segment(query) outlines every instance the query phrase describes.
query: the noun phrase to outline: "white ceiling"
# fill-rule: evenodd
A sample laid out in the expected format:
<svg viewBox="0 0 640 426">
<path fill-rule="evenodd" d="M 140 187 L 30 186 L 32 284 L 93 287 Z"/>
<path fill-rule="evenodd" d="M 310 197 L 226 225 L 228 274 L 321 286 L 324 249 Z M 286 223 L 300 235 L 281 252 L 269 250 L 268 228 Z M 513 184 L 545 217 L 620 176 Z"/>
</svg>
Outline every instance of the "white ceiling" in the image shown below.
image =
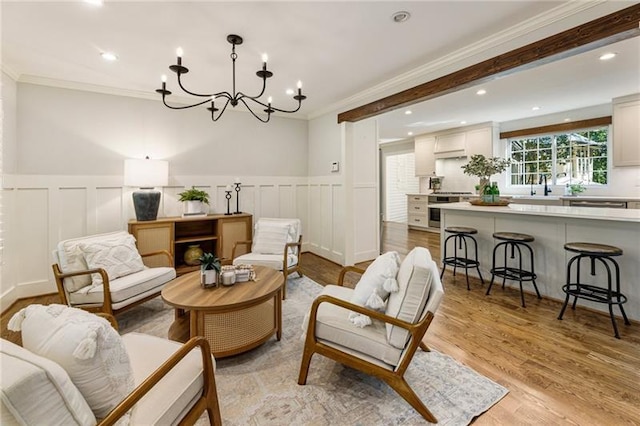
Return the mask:
<svg viewBox="0 0 640 426">
<path fill-rule="evenodd" d="M 269 68 L 275 75 L 268 82 L 266 94 L 274 97 L 274 105 L 285 109 L 296 105 L 283 93 L 302 79 L 307 97 L 301 110 L 302 118 L 345 105 L 344 101 L 407 72 L 424 66 L 489 36 L 507 30 L 540 14 L 549 12 L 566 2 L 536 1 L 442 1 L 242 2 L 136 2 L 106 1 L 101 8 L 79 1 L 59 2 L 1 2 L 2 70 L 20 81 L 159 98 L 154 92 L 160 85 L 160 74 L 168 74 L 168 89 L 178 93 L 175 75 L 166 68 L 175 62 L 175 49 L 179 46 L 185 50 L 183 64 L 191 69 L 183 81 L 189 89 L 198 92 L 231 91 L 231 73 L 230 46 L 225 37 L 234 32 L 246 40 L 237 50 L 237 89 L 250 94 L 260 90 L 260 80 L 254 75 L 261 65 L 261 53 L 269 53 Z M 406 138 L 409 129 L 416 134 L 458 126 L 462 119 L 469 124 L 488 121 L 503 121 L 609 102 L 612 97 L 638 92 L 639 46 L 637 39 L 615 46 L 619 56 L 607 63 L 597 61 L 598 52 L 592 52 L 485 84 L 488 94 L 480 98 L 474 94 L 477 89 L 468 89 L 414 106 L 409 117 L 400 110 L 380 116 L 380 136 L 384 139 Z M 390 15 L 399 10 L 409 10 L 412 19 L 402 24 L 393 23 Z M 112 51 L 120 58 L 115 62 L 106 62 L 99 56 L 102 51 Z M 621 2 L 614 8 L 619 9 L 632 4 Z M 531 112 L 533 105 L 541 106 L 541 111 Z"/>
</svg>

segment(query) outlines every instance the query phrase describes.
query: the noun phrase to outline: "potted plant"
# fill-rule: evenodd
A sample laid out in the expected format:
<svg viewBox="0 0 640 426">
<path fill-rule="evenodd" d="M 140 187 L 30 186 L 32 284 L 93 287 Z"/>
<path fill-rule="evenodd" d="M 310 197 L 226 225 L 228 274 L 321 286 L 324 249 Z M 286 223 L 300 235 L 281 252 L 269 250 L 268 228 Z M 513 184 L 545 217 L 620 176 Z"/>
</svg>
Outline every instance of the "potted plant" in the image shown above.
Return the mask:
<svg viewBox="0 0 640 426">
<path fill-rule="evenodd" d="M 204 253 L 199 259 L 201 267 L 201 283 L 204 288 L 215 286 L 218 281 L 218 276 L 220 272 L 221 268 L 221 263 L 220 259 L 216 257 L 213 253 Z"/>
<path fill-rule="evenodd" d="M 586 190 L 586 189 L 583 185 L 579 184 L 570 184 L 569 186 L 571 195 L 578 195 Z"/>
<path fill-rule="evenodd" d="M 463 169 L 464 174 L 480 177 L 479 186 L 479 193 L 480 195 L 484 194 L 486 185 L 489 185 L 491 176 L 495 174 L 502 173 L 511 164 L 511 160 L 498 157 L 493 157 L 487 158 L 481 154 L 472 155 L 470 162 L 460 167 Z"/>
<path fill-rule="evenodd" d="M 180 201 L 185 203 L 184 214 L 187 215 L 200 214 L 204 213 L 204 204 L 209 205 L 209 195 L 206 191 L 197 189 L 193 187 L 178 194 Z"/>
</svg>

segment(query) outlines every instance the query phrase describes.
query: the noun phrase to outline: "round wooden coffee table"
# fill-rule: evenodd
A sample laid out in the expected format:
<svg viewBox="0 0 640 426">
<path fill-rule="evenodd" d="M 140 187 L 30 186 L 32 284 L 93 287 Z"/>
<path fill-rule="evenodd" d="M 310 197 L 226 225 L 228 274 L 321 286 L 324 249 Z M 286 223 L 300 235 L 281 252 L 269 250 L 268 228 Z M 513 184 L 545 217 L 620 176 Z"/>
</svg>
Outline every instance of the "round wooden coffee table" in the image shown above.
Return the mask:
<svg viewBox="0 0 640 426">
<path fill-rule="evenodd" d="M 200 271 L 188 273 L 177 278 L 166 285 L 161 293 L 162 299 L 175 308 L 175 319 L 169 330 L 168 339 L 184 342 L 194 336 L 204 336 L 209 342 L 213 356 L 220 358 L 248 351 L 263 343 L 275 334 L 278 342 L 281 338 L 282 326 L 282 296 L 283 274 L 275 269 L 255 265 L 256 280 L 225 286 L 220 285 L 216 288 L 205 289 L 200 286 Z"/>
</svg>

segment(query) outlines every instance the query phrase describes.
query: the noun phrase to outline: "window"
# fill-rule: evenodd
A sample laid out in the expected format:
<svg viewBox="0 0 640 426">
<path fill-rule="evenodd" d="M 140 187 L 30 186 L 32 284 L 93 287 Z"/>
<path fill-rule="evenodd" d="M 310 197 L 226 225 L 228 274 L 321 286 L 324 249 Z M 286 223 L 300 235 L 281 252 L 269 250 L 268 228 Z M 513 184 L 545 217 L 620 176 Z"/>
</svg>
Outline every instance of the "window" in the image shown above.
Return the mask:
<svg viewBox="0 0 640 426">
<path fill-rule="evenodd" d="M 608 166 L 608 126 L 585 130 L 579 130 L 568 133 L 509 139 L 510 159 L 511 157 L 510 181 L 511 185 L 519 185 L 538 184 L 542 177 L 546 175 L 549 184 L 558 185 L 572 184 L 593 185 L 607 185 L 609 173 Z"/>
</svg>

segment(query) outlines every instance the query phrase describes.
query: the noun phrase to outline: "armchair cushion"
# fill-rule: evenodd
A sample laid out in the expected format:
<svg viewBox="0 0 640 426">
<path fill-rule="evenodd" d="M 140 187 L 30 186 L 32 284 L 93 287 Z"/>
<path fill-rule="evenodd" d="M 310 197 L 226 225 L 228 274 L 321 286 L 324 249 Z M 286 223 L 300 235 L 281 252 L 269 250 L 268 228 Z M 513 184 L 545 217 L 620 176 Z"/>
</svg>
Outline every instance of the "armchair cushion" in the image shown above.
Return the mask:
<svg viewBox="0 0 640 426">
<path fill-rule="evenodd" d="M 122 231 L 115 232 L 65 240 L 58 243 L 54 256 L 59 264 L 62 271 L 66 273 L 77 271 L 81 271 L 89 269 L 80 246 L 80 244 L 93 242 L 104 238 L 128 233 Z M 65 287 L 68 292 L 73 292 L 91 284 L 92 280 L 90 275 L 81 275 L 73 277 L 64 278 Z"/>
<path fill-rule="evenodd" d="M 131 413 L 131 425 L 148 425 L 155 424 L 162 425 L 175 424 L 182 416 L 195 402 L 202 392 L 203 378 L 202 358 L 200 350 L 196 347 L 135 405 Z M 139 385 L 165 361 L 183 345 L 165 339 L 138 333 L 129 333 L 121 337 L 131 360 L 135 385 Z M 212 359 L 213 364 L 215 369 L 215 360 Z"/>
<path fill-rule="evenodd" d="M 259 221 L 256 225 L 253 240 L 252 252 L 263 254 L 277 254 L 282 255 L 286 244 L 292 241 L 290 238 L 290 231 L 291 225 L 284 222 L 273 222 L 263 223 Z"/>
<path fill-rule="evenodd" d="M 96 420 L 93 413 L 81 394 L 72 382 L 68 374 L 61 366 L 46 358 L 37 355 L 18 345 L 2 339 L 0 343 L 0 363 L 2 367 L 0 374 L 0 386 L 2 393 L 2 417 L 1 424 L 12 424 L 42 425 L 47 424 L 70 425 L 96 425 Z"/>
<path fill-rule="evenodd" d="M 386 330 L 383 321 L 373 320 L 371 326 L 363 328 L 354 327 L 348 319 L 349 310 L 330 303 L 321 303 L 318 309 L 316 317 L 316 338 L 326 344 L 338 348 L 342 351 L 354 354 L 359 357 L 366 358 L 371 361 L 389 368 L 398 364 L 402 351 L 390 345 L 387 341 Z M 329 295 L 348 302 L 353 295 L 354 290 L 346 287 L 331 285 L 326 285 L 321 295 Z M 305 327 L 309 321 L 304 321 Z"/>
<path fill-rule="evenodd" d="M 59 364 L 67 373 L 86 401 L 97 418 L 103 418 L 127 395 L 134 389 L 134 381 L 129 358 L 121 338 L 107 320 L 82 310 L 56 304 L 47 306 L 39 305 L 31 305 L 15 314 L 10 321 L 9 328 L 15 331 L 21 330 L 24 348 Z"/>
<path fill-rule="evenodd" d="M 106 271 L 110 281 L 142 270 L 144 265 L 135 244 L 135 238 L 126 232 L 121 232 L 88 242 L 82 242 L 78 245 L 84 256 L 89 269 L 102 268 Z M 92 283 L 94 287 L 102 284 L 102 277 L 97 273 L 92 275 Z"/>
<path fill-rule="evenodd" d="M 359 281 L 356 285 L 352 295 L 350 301 L 355 304 L 377 310 L 384 310 L 385 306 L 385 302 L 390 293 L 398 290 L 398 285 L 396 279 L 400 262 L 399 254 L 394 251 L 383 253 L 379 256 L 369 265 Z M 353 312 L 350 312 L 348 316 L 351 322 L 359 327 L 363 327 L 371 323 L 370 317 Z"/>
<path fill-rule="evenodd" d="M 140 271 L 114 280 L 109 282 L 113 306 L 114 309 L 119 309 L 123 303 L 126 304 L 133 302 L 155 292 L 170 280 L 176 277 L 175 269 L 168 267 L 157 267 L 153 268 L 146 268 Z M 85 287 L 73 293 L 69 293 L 69 301 L 72 305 L 85 304 L 101 304 L 104 297 L 103 284 L 97 286 Z"/>
<path fill-rule="evenodd" d="M 277 254 L 268 254 L 254 253 L 252 252 L 239 256 L 233 260 L 233 265 L 246 264 L 257 265 L 269 267 L 281 271 L 283 270 L 283 253 Z M 293 254 L 288 254 L 287 259 L 287 268 L 297 265 L 299 257 Z"/>
<path fill-rule="evenodd" d="M 387 304 L 386 314 L 411 323 L 416 323 L 429 311 L 434 312 L 439 304 L 442 294 L 441 285 L 433 285 L 434 280 L 439 280 L 439 273 L 436 265 L 427 249 L 420 247 L 416 247 L 404 259 L 398 272 L 398 280 L 399 291 L 390 295 Z M 393 346 L 401 349 L 405 347 L 410 336 L 408 330 L 386 323 L 388 341 Z"/>
</svg>

